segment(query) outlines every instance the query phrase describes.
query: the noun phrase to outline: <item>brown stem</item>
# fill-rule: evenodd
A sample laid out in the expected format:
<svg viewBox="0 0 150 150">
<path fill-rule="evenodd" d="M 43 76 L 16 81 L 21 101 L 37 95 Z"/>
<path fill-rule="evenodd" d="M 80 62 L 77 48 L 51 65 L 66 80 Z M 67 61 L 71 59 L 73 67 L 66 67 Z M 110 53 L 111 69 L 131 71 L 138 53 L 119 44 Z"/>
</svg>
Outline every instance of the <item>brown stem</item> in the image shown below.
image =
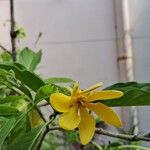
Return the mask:
<svg viewBox="0 0 150 150">
<path fill-rule="evenodd" d="M 10 34 L 11 40 L 12 52 L 12 56 L 14 63 L 16 60 L 16 38 L 15 25 L 14 10 L 14 0 L 10 0 L 10 13 L 11 27 Z"/>
<path fill-rule="evenodd" d="M 36 149 L 39 150 L 40 150 L 42 143 L 45 138 L 45 137 L 47 134 L 49 130 L 48 131 L 48 127 L 47 126 L 41 137 L 38 144 Z"/>
<path fill-rule="evenodd" d="M 150 142 L 150 138 L 143 136 L 132 135 L 124 134 L 114 133 L 104 130 L 100 128 L 97 128 L 95 132 L 98 134 L 100 134 L 112 137 L 126 140 L 131 141 L 146 141 Z"/>
<path fill-rule="evenodd" d="M 34 44 L 34 48 L 36 48 L 36 46 L 42 36 L 42 32 L 39 32 L 38 36 Z"/>
<path fill-rule="evenodd" d="M 47 102 L 46 103 L 40 104 L 39 103 L 38 107 L 43 107 L 49 105 Z"/>
<path fill-rule="evenodd" d="M 123 134 L 115 133 L 107 131 L 101 128 L 96 128 L 95 133 L 97 134 L 106 135 L 107 136 L 116 138 L 130 141 L 145 141 L 150 142 L 150 138 L 142 135 L 143 136 L 140 135 L 136 136 L 138 135 L 133 135 Z M 64 131 L 62 128 L 58 127 L 52 127 L 54 128 L 49 128 L 49 131 L 58 130 Z"/>
<path fill-rule="evenodd" d="M 46 119 L 45 119 L 43 114 L 42 113 L 40 109 L 35 106 L 36 107 L 34 107 L 40 116 L 43 120 L 45 123 L 46 121 Z"/>
</svg>

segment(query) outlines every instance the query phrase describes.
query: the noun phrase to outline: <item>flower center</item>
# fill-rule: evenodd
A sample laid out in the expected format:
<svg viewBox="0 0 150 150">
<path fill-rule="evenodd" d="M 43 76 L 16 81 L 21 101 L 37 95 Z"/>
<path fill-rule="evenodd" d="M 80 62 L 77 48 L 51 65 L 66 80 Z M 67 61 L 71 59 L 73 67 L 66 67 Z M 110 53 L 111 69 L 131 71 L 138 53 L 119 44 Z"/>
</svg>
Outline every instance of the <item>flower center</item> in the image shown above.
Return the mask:
<svg viewBox="0 0 150 150">
<path fill-rule="evenodd" d="M 86 97 L 80 96 L 82 97 L 77 98 L 77 102 L 81 107 L 81 105 L 85 107 L 86 103 Z"/>
</svg>

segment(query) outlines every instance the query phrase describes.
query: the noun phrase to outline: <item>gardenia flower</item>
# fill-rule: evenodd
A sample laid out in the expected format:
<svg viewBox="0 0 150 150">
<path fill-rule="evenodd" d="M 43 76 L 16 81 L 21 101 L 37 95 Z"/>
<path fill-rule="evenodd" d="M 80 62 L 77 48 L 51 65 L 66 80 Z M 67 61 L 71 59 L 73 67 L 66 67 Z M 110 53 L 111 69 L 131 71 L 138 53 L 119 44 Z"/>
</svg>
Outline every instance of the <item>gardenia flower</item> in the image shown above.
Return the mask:
<svg viewBox="0 0 150 150">
<path fill-rule="evenodd" d="M 53 108 L 57 111 L 62 113 L 59 118 L 59 126 L 64 129 L 67 130 L 73 130 L 78 127 L 79 131 L 79 135 L 81 143 L 84 145 L 88 144 L 90 142 L 94 135 L 95 129 L 95 120 L 91 113 L 89 112 L 93 111 L 98 117 L 104 121 L 109 124 L 117 127 L 121 127 L 122 123 L 117 114 L 110 108 L 102 103 L 98 102 L 95 101 L 100 100 L 107 100 L 121 97 L 124 94 L 120 91 L 114 90 L 110 90 L 96 91 L 95 89 L 99 88 L 102 84 L 103 83 L 99 83 L 97 84 L 92 86 L 85 90 L 81 90 L 80 91 L 78 82 L 76 82 L 72 90 L 71 96 L 68 96 L 61 93 L 55 93 L 50 96 L 50 102 Z"/>
</svg>

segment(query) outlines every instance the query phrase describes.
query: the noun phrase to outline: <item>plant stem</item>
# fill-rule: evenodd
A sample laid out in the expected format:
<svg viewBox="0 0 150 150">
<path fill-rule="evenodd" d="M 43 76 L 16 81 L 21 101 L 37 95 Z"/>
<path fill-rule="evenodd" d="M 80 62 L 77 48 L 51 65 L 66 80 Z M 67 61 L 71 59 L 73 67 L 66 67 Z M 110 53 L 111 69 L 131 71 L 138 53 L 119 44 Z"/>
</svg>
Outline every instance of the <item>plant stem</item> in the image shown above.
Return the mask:
<svg viewBox="0 0 150 150">
<path fill-rule="evenodd" d="M 45 123 L 46 121 L 46 119 L 45 119 L 43 114 L 42 113 L 40 109 L 35 106 L 34 108 L 35 108 L 40 116 Z"/>
<path fill-rule="evenodd" d="M 10 14 L 11 26 L 10 35 L 11 39 L 12 53 L 12 58 L 15 63 L 16 59 L 16 38 L 15 25 L 14 10 L 14 0 L 10 0 Z"/>
<path fill-rule="evenodd" d="M 37 45 L 39 41 L 42 36 L 42 32 L 39 32 L 38 36 L 34 44 L 34 48 L 36 48 L 36 44 Z"/>
<path fill-rule="evenodd" d="M 49 105 L 47 102 L 42 104 L 36 105 L 39 107 L 43 107 Z"/>
<path fill-rule="evenodd" d="M 40 138 L 39 142 L 37 146 L 37 150 L 40 150 L 42 143 L 45 138 L 45 137 L 47 134 L 49 130 L 48 131 L 48 127 L 47 126 L 41 137 Z"/>
<path fill-rule="evenodd" d="M 95 133 L 104 135 L 112 137 L 126 140 L 131 141 L 146 141 L 150 142 L 150 138 L 143 136 L 132 135 L 124 134 L 114 133 L 104 130 L 101 128 L 96 128 Z"/>
<path fill-rule="evenodd" d="M 93 141 L 91 143 L 99 150 L 103 150 L 101 146 L 100 145 Z"/>
<path fill-rule="evenodd" d="M 38 144 L 37 145 L 37 150 L 40 150 L 42 143 L 45 138 L 45 137 L 49 131 L 48 125 L 51 123 L 52 123 L 52 122 L 55 118 L 56 117 L 56 113 L 54 112 L 55 113 L 51 114 L 49 118 L 51 119 L 46 123 L 46 128 L 41 137 Z"/>
<path fill-rule="evenodd" d="M 29 150 L 30 150 L 34 147 L 33 146 L 35 143 L 37 139 L 42 133 L 45 127 L 46 127 L 52 122 L 54 118 L 52 118 L 52 119 L 45 123 L 40 130 L 34 139 L 33 143 L 32 143 L 28 149 Z M 39 147 L 35 150 L 40 150 L 40 147 Z M 42 145 L 42 141 L 44 140 L 40 140 L 40 142 Z M 40 146 L 41 146 L 41 145 L 40 145 Z"/>
<path fill-rule="evenodd" d="M 139 135 L 140 136 L 134 135 L 122 134 L 110 132 L 105 130 L 101 128 L 96 128 L 95 131 L 96 134 L 106 135 L 107 136 L 116 138 L 125 140 L 130 141 L 145 141 L 150 142 L 150 138 L 146 137 L 142 135 L 141 136 Z M 57 130 L 66 131 L 62 129 L 63 128 L 57 127 L 52 127 L 54 128 L 49 128 L 49 131 Z"/>
<path fill-rule="evenodd" d="M 10 54 L 11 56 L 11 52 L 7 50 L 4 46 L 0 44 L 0 48 L 4 51 Z"/>
</svg>

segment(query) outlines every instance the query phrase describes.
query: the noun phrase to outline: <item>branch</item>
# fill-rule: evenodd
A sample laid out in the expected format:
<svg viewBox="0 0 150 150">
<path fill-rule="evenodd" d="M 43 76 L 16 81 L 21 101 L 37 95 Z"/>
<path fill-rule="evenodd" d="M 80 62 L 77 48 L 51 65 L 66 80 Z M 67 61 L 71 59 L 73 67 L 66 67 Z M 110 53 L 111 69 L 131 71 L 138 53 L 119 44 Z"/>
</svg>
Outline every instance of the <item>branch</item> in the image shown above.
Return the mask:
<svg viewBox="0 0 150 150">
<path fill-rule="evenodd" d="M 107 131 L 101 128 L 96 128 L 95 133 L 98 134 L 104 135 L 107 136 L 116 138 L 130 141 L 145 141 L 150 142 L 150 138 L 149 138 L 145 136 L 130 135 L 124 134 L 115 133 Z M 49 128 L 49 131 L 58 130 L 64 131 L 65 130 L 59 127 L 52 127 L 54 128 Z"/>
<path fill-rule="evenodd" d="M 4 51 L 10 54 L 11 56 L 11 52 L 7 50 L 4 46 L 0 44 L 0 48 Z"/>
<path fill-rule="evenodd" d="M 10 0 L 10 14 L 11 26 L 10 35 L 11 39 L 12 51 L 12 56 L 14 63 L 16 60 L 16 40 L 15 40 L 17 35 L 16 34 L 15 29 L 15 25 L 14 10 L 14 0 Z"/>
<path fill-rule="evenodd" d="M 36 46 L 42 36 L 42 32 L 39 32 L 38 36 L 34 44 L 34 48 L 36 48 Z"/>
<path fill-rule="evenodd" d="M 150 138 L 143 136 L 134 135 L 130 135 L 124 134 L 114 133 L 104 130 L 100 128 L 96 128 L 95 132 L 98 134 L 100 134 L 112 137 L 126 140 L 131 141 L 146 141 L 150 142 Z"/>
<path fill-rule="evenodd" d="M 49 105 L 47 102 L 46 103 L 40 104 L 39 103 L 38 107 L 43 107 Z"/>
<path fill-rule="evenodd" d="M 39 108 L 35 107 L 34 107 L 44 122 L 46 122 L 46 118 L 45 120 L 44 116 Z"/>
</svg>

